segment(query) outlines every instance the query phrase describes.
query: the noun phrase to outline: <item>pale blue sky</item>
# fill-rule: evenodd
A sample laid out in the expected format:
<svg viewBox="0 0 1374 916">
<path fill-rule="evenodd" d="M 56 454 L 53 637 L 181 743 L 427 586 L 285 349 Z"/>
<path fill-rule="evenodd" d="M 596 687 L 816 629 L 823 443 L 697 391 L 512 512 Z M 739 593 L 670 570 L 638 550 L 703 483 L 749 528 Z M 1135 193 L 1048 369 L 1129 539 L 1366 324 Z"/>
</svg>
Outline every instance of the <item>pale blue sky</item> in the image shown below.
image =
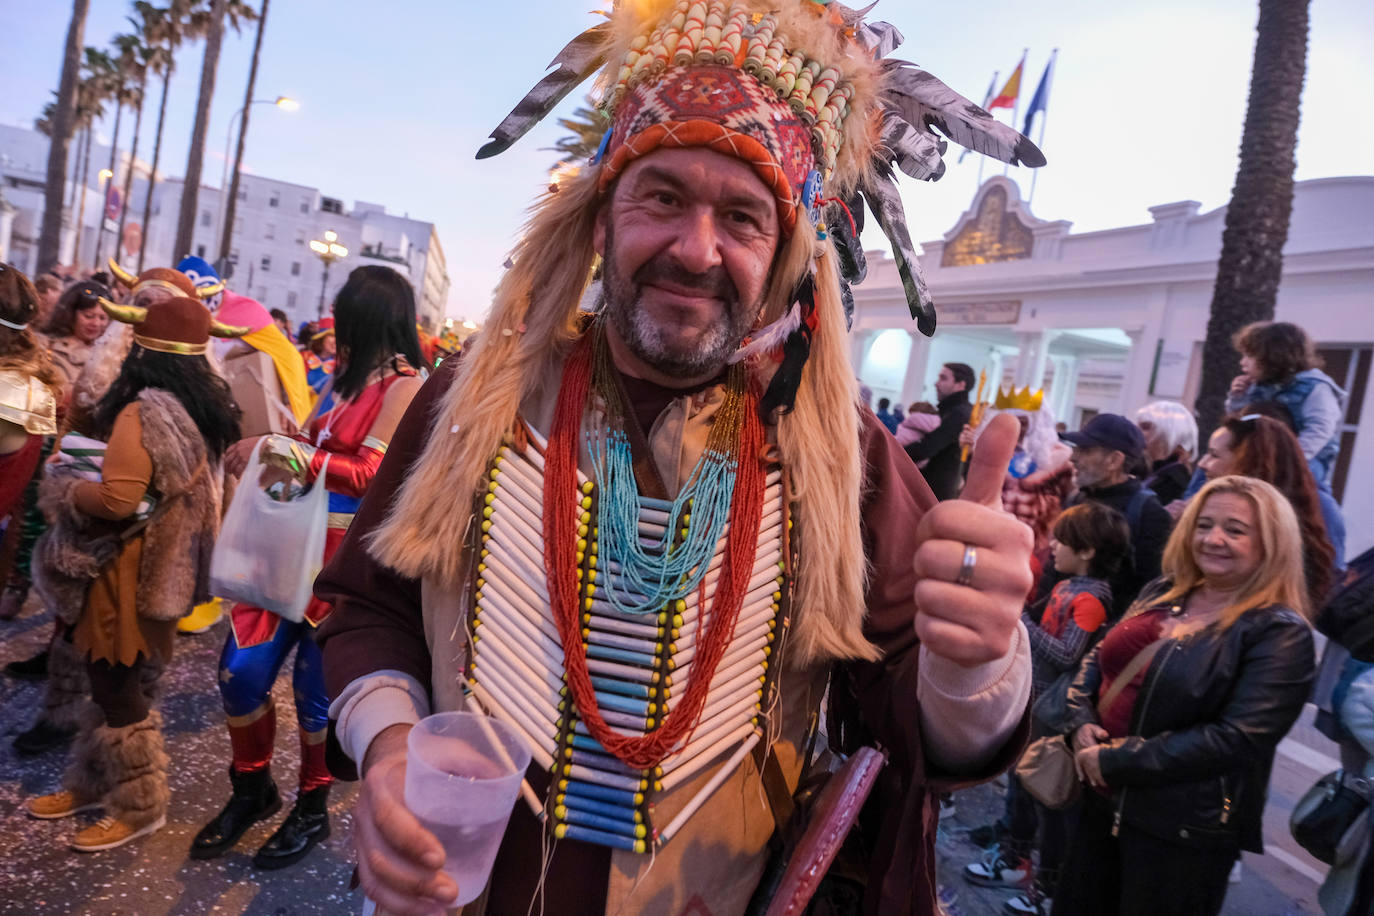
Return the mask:
<svg viewBox="0 0 1374 916">
<path fill-rule="evenodd" d="M 597 19 L 587 12 L 598 0 L 477 3 L 470 0 L 273 0 L 256 95 L 292 95 L 303 103 L 296 114 L 256 108 L 244 164 L 253 172 L 320 188 L 328 196 L 374 202 L 437 224 L 453 282 L 450 314 L 480 317 L 524 212 L 542 183 L 559 130 L 552 118 L 499 158 L 477 162 L 472 155 L 567 39 Z M 1044 144 L 1049 163 L 1040 176 L 1032 209 L 1042 218 L 1071 220 L 1076 232 L 1144 222 L 1150 205 L 1197 198 L 1209 209 L 1226 203 L 1234 176 L 1252 53 L 1258 3 L 1233 0 L 1108 4 L 1093 0 L 1027 3 L 1004 0 L 945 4 L 884 0 L 871 16 L 895 22 L 908 38 L 897 56 L 917 62 L 969 97 L 980 100 L 994 69 L 1006 79 L 1025 46 L 1030 48 L 1022 99 L 1028 101 L 1052 47 L 1061 48 Z M 1374 80 L 1374 5 L 1364 0 L 1314 0 L 1297 174 L 1300 179 L 1374 172 L 1374 129 L 1366 110 Z M 0 45 L 0 122 L 28 127 L 56 85 L 70 4 L 62 0 L 23 4 L 7 0 Z M 907 211 L 916 240 L 937 239 L 955 223 L 976 189 L 977 156 L 956 167 L 958 147 L 951 147 L 949 172 L 938 184 L 907 182 Z M 227 121 L 240 104 L 254 35 L 226 38 L 212 115 L 204 179 L 218 183 Z M 200 45 L 183 50 L 172 88 L 162 162 L 167 173 L 182 174 L 202 58 Z M 127 0 L 91 0 L 85 43 L 101 46 L 125 26 Z M 146 128 L 142 155 L 148 155 L 152 129 Z"/>
</svg>

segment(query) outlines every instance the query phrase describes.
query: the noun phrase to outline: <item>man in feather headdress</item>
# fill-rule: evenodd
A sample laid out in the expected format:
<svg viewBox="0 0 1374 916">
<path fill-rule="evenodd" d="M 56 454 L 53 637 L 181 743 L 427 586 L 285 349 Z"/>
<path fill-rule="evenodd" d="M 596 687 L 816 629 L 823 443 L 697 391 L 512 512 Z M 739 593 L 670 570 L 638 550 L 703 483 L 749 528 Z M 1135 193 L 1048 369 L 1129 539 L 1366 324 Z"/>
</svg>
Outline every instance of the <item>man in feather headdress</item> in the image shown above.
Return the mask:
<svg viewBox="0 0 1374 916">
<path fill-rule="evenodd" d="M 405 417 L 348 537 L 315 586 L 338 610 L 321 631 L 336 739 L 364 774 L 356 828 L 362 886 L 387 912 L 416 913 L 479 894 L 442 873 L 443 847 L 402 805 L 408 729 L 432 710 L 487 712 L 515 730 L 534 758 L 493 867 L 485 911 L 522 912 L 545 889 L 561 913 L 744 913 L 803 768 L 828 683 L 831 745 L 845 754 L 877 743 L 890 757 L 866 813 L 868 911 L 934 914 L 934 793 L 995 774 L 1015 758 L 1024 739 L 1030 663 L 1019 608 L 1029 584 L 1030 531 L 1000 510 L 997 497 L 1018 429 L 1010 417 L 988 431 L 974 456 L 963 500 L 938 505 L 918 472 L 859 399 L 845 340 L 847 284 L 862 275 L 862 253 L 851 215 L 862 195 L 892 239 L 918 324 L 933 332 L 934 317 L 904 225 L 892 167 L 934 178 L 944 145 L 926 126 L 1010 162 L 1044 163 L 1034 146 L 919 69 L 883 58 L 901 35 L 832 3 L 659 2 L 627 4 L 566 47 L 552 71 L 502 124 L 481 156 L 501 152 L 583 80 L 606 64 L 603 98 L 613 124 L 596 158 L 540 201 L 499 288 L 484 332 L 434 374 Z M 598 258 L 603 285 L 593 313 L 578 312 Z"/>
</svg>

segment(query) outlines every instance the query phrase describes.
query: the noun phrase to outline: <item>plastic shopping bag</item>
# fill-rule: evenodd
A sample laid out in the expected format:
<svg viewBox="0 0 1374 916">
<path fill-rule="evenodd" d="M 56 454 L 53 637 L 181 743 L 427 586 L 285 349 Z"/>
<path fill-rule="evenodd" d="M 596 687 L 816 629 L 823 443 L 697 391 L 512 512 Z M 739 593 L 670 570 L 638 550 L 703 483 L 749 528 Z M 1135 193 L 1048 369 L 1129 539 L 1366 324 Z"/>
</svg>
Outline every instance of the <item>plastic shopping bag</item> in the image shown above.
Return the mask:
<svg viewBox="0 0 1374 916">
<path fill-rule="evenodd" d="M 259 458 L 261 439 L 253 451 L 223 521 L 213 553 L 210 572 L 210 590 L 215 596 L 273 611 L 287 620 L 301 622 L 311 595 L 313 583 L 323 564 L 328 506 L 324 480 L 327 458 L 312 486 L 297 497 L 278 502 L 261 488 L 260 479 L 264 465 Z"/>
</svg>

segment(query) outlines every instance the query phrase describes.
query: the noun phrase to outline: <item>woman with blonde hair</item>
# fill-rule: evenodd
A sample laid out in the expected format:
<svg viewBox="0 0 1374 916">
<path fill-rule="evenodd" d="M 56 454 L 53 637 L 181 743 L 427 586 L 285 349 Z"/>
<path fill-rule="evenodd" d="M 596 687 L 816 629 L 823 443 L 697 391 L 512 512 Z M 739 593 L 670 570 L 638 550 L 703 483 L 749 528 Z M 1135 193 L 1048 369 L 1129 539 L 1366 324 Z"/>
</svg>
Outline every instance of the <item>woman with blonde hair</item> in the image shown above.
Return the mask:
<svg viewBox="0 0 1374 916">
<path fill-rule="evenodd" d="M 1252 478 L 1229 476 L 1212 480 L 1187 507 L 1164 551 L 1164 578 L 1149 586 L 1125 617 L 1086 658 L 1068 694 L 1069 722 L 1079 775 L 1089 786 L 1065 869 L 1076 880 L 1062 883 L 1054 902 L 1054 914 L 1215 914 L 1222 908 L 1230 869 L 1242 849 L 1262 853 L 1261 820 L 1275 747 L 1299 715 L 1310 690 L 1315 668 L 1300 526 L 1288 499 L 1270 484 Z"/>
</svg>

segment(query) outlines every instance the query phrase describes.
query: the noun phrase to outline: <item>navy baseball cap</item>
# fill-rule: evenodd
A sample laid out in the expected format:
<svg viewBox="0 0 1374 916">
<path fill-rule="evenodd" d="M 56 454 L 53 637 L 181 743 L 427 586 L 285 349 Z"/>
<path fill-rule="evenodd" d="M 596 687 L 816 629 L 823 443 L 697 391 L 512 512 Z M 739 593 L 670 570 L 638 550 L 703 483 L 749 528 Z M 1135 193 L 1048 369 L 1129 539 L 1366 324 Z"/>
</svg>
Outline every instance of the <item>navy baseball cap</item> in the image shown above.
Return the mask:
<svg viewBox="0 0 1374 916">
<path fill-rule="evenodd" d="M 1129 458 L 1140 459 L 1144 454 L 1146 445 L 1143 433 L 1133 421 L 1117 414 L 1103 413 L 1094 417 L 1078 431 L 1060 433 L 1060 439 L 1078 447 L 1100 447 L 1122 452 Z"/>
</svg>

